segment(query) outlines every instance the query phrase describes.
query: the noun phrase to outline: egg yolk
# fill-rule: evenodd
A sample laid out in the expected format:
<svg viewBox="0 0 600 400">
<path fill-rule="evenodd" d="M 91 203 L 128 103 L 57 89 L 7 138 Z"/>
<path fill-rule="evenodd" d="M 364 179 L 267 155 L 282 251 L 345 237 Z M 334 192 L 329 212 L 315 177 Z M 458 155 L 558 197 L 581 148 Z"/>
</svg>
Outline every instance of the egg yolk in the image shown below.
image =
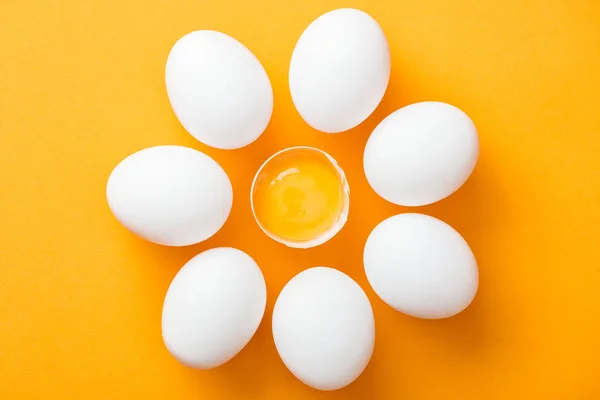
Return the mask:
<svg viewBox="0 0 600 400">
<path fill-rule="evenodd" d="M 275 156 L 266 163 L 259 172 L 255 182 L 252 197 L 255 216 L 262 228 L 274 235 L 287 240 L 296 242 L 312 240 L 324 234 L 336 224 L 344 209 L 346 194 L 343 179 L 331 160 L 318 150 L 307 148 L 292 148 Z"/>
</svg>

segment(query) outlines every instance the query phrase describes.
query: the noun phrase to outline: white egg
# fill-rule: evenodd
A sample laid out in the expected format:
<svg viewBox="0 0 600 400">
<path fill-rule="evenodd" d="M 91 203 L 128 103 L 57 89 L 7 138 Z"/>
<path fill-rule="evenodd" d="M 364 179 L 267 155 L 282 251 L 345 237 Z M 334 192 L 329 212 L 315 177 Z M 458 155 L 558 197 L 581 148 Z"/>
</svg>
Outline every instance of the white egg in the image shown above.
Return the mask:
<svg viewBox="0 0 600 400">
<path fill-rule="evenodd" d="M 364 266 L 367 277 L 374 290 L 381 299 L 396 310 L 419 318 L 436 319 L 450 317 L 462 311 L 472 302 L 478 287 L 478 270 L 475 258 L 469 246 L 459 233 L 447 224 L 435 218 L 421 214 L 406 213 L 393 216 L 383 221 L 371 232 L 364 249 Z"/>
<path fill-rule="evenodd" d="M 294 48 L 289 71 L 289 81 L 291 94 L 296 108 L 305 121 L 315 129 L 329 133 L 335 133 L 349 130 L 364 121 L 375 109 L 383 98 L 389 81 L 391 64 L 388 44 L 383 31 L 376 21 L 366 13 L 355 9 L 338 9 L 324 14 L 311 23 L 302 34 Z"/>
<path fill-rule="evenodd" d="M 110 209 L 117 219 L 132 232 L 149 241 L 159 244 L 173 246 L 182 246 L 194 244 L 206 240 L 217 232 L 224 224 L 231 210 L 233 196 L 231 183 L 225 171 L 210 157 L 196 150 L 181 146 L 156 146 L 139 151 L 129 156 L 116 166 L 108 179 L 106 194 Z"/>
<path fill-rule="evenodd" d="M 263 317 L 266 303 L 266 288 L 264 279 L 260 269 L 253 259 L 243 251 L 232 248 L 214 248 L 201 253 L 192 259 L 177 273 L 168 290 L 164 302 L 162 316 L 162 332 L 164 343 L 171 354 L 182 363 L 191 367 L 202 369 L 214 368 L 227 362 L 243 349 L 255 333 Z"/>
<path fill-rule="evenodd" d="M 364 153 L 364 170 L 369 184 L 381 197 L 395 204 L 406 206 L 420 206 L 436 202 L 448 196 L 461 187 L 471 174 L 476 164 L 479 152 L 479 143 L 476 127 L 468 116 L 459 109 L 449 104 L 438 102 L 423 102 L 410 105 L 400 109 L 391 114 L 378 125 L 369 138 Z"/>
<path fill-rule="evenodd" d="M 202 30 L 189 33 L 176 42 L 168 57 L 165 76 L 168 96 L 176 116 L 185 129 L 200 142 L 213 147 L 223 149 L 233 149 L 245 146 L 253 142 L 261 135 L 268 125 L 273 110 L 273 93 L 268 76 L 257 58 L 242 44 L 235 39 L 221 32 Z"/>
<path fill-rule="evenodd" d="M 353 382 L 363 371 L 369 362 L 374 346 L 374 317 L 369 300 L 357 283 L 340 271 L 326 267 L 315 267 L 301 272 L 289 281 L 281 292 L 274 307 L 272 325 L 274 339 L 277 350 L 285 365 L 296 377 L 307 385 L 320 390 L 336 390 Z"/>
</svg>

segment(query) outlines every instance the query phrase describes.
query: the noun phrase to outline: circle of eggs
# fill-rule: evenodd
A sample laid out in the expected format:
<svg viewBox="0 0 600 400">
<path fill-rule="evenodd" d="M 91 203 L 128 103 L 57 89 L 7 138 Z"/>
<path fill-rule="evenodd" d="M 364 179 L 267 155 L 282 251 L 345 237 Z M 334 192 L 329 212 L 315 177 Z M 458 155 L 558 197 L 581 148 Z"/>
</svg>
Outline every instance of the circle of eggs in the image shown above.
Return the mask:
<svg viewBox="0 0 600 400">
<path fill-rule="evenodd" d="M 130 155 L 115 167 L 108 180 L 106 194 L 111 211 L 122 225 L 142 238 L 161 245 L 182 246 L 198 243 L 211 237 L 225 224 L 232 206 L 232 188 L 228 176 L 216 161 L 199 151 L 180 146 L 155 146 Z M 300 381 L 318 390 L 335 390 L 352 383 L 366 367 L 373 353 L 375 328 L 372 306 L 361 287 L 346 274 L 326 266 L 307 269 L 290 280 L 277 298 L 273 312 L 272 329 L 275 346 L 284 364 Z M 242 43 L 224 33 L 204 30 L 188 33 L 175 43 L 166 62 L 165 81 L 170 103 L 182 127 L 203 144 L 220 149 L 237 149 L 253 142 L 267 129 L 273 108 L 273 92 L 267 74 L 257 58 Z M 352 129 L 369 117 L 383 98 L 390 78 L 390 50 L 382 29 L 370 15 L 355 9 L 338 9 L 320 16 L 305 29 L 294 48 L 289 70 L 290 93 L 296 109 L 307 124 L 321 132 L 336 133 Z M 187 262 L 174 278 L 165 297 L 162 316 L 162 334 L 167 350 L 183 364 L 200 369 L 214 368 L 230 360 L 249 342 L 262 320 L 266 303 L 266 285 L 260 268 L 248 254 L 233 248 L 220 247 L 205 251 Z M 452 227 L 437 219 L 419 214 L 400 214 L 382 221 L 369 235 L 362 256 L 367 277 L 378 297 L 395 309 L 418 318 L 448 318 L 469 306 L 478 288 L 478 267 L 468 244 Z M 364 173 L 372 189 L 383 198 L 398 205 L 417 206 L 434 203 L 452 194 L 468 179 L 477 161 L 479 150 L 477 131 L 471 119 L 458 108 L 441 102 L 423 102 L 401 108 L 384 119 L 370 135 L 363 154 Z"/>
</svg>

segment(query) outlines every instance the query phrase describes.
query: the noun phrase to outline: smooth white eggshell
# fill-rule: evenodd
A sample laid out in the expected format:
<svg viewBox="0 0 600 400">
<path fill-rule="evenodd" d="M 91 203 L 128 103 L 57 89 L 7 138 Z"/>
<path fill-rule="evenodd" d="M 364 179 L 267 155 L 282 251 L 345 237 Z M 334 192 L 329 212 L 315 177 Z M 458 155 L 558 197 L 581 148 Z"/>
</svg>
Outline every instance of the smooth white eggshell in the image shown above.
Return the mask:
<svg viewBox="0 0 600 400">
<path fill-rule="evenodd" d="M 106 189 L 106 194 L 109 206 L 113 214 L 129 230 L 146 240 L 159 244 L 173 246 L 182 246 L 194 244 L 206 240 L 217 232 L 224 224 L 231 210 L 233 196 L 231 183 L 227 175 L 217 162 L 205 154 L 193 149 L 181 146 L 156 146 L 139 151 L 127 157 L 116 166 L 109 177 Z"/>
<path fill-rule="evenodd" d="M 329 133 L 335 133 L 349 130 L 364 121 L 375 109 L 383 98 L 389 81 L 391 65 L 389 47 L 383 31 L 376 21 L 369 15 L 359 10 L 346 8 L 332 11 L 320 16 L 308 26 L 299 39 L 294 49 L 290 65 L 289 76 L 290 89 L 293 101 L 298 111 L 305 121 L 315 129 Z"/>
<path fill-rule="evenodd" d="M 479 151 L 479 142 L 476 128 L 472 121 L 463 111 L 449 104 L 438 102 L 421 102 L 404 107 L 391 114 L 380 123 L 369 137 L 364 153 L 364 170 L 369 184 L 381 197 L 395 204 L 406 206 L 420 206 L 436 202 L 448 196 L 461 187 L 471 174 L 477 162 Z"/>
<path fill-rule="evenodd" d="M 195 368 L 204 369 L 214 368 L 228 361 L 240 352 L 250 340 L 256 331 L 262 319 L 266 303 L 266 288 L 264 279 L 260 269 L 253 259 L 243 251 L 232 248 L 214 248 L 201 253 L 192 259 L 177 273 L 168 290 L 164 302 L 162 316 L 162 333 L 165 344 L 170 353 L 182 363 Z"/>
<path fill-rule="evenodd" d="M 374 290 L 381 299 L 396 310 L 419 318 L 436 319 L 450 317 L 462 311 L 472 302 L 478 287 L 478 270 L 475 258 L 469 246 L 462 236 L 449 225 L 433 217 L 421 214 L 407 213 L 393 216 L 378 224 L 368 238 L 364 251 L 364 266 L 367 277 Z"/>
<path fill-rule="evenodd" d="M 251 143 L 261 135 L 268 125 L 273 110 L 273 93 L 269 79 L 259 60 L 242 44 L 235 39 L 223 33 L 209 30 L 202 30 L 192 32 L 184 36 L 175 43 L 167 59 L 165 76 L 167 92 L 175 114 L 185 129 L 200 142 L 213 147 L 223 149 L 233 149 L 242 147 Z"/>
<path fill-rule="evenodd" d="M 301 272 L 289 281 L 279 295 L 274 308 L 272 326 L 276 348 L 285 365 L 296 377 L 307 385 L 320 390 L 336 390 L 353 382 L 362 372 L 369 362 L 374 346 L 374 317 L 369 300 L 357 283 L 344 273 L 328 267 L 315 267 Z"/>
</svg>

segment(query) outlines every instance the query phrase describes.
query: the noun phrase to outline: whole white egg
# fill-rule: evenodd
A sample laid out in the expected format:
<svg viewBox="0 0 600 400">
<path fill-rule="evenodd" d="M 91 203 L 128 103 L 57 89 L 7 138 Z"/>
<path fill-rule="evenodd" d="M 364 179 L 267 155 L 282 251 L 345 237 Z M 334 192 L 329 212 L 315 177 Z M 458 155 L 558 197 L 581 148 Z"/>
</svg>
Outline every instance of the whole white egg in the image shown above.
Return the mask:
<svg viewBox="0 0 600 400">
<path fill-rule="evenodd" d="M 186 246 L 206 240 L 217 232 L 224 224 L 231 210 L 233 195 L 230 180 L 219 164 L 207 155 L 196 150 L 181 146 L 156 146 L 139 151 L 127 157 L 116 166 L 109 177 L 106 189 L 106 194 L 109 206 L 115 217 L 128 229 L 144 239 L 159 244 L 173 246 Z"/>
<path fill-rule="evenodd" d="M 175 43 L 167 59 L 165 77 L 168 96 L 173 109 L 180 122 L 187 131 L 199 141 L 209 146 L 222 149 L 233 149 L 245 146 L 253 142 L 261 135 L 268 125 L 273 110 L 273 93 L 269 79 L 261 63 L 245 46 L 235 39 L 223 33 L 209 30 L 201 30 L 192 32 L 184 36 Z"/>
<path fill-rule="evenodd" d="M 373 312 L 369 300 L 357 283 L 344 273 L 328 267 L 315 267 L 301 272 L 289 281 L 279 295 L 274 308 L 272 326 L 274 339 L 277 350 L 286 367 L 300 380 L 307 385 L 320 390 L 335 390 L 350 384 L 363 372 L 369 361 L 373 350 L 375 329 Z"/>
<path fill-rule="evenodd" d="M 449 225 L 433 217 L 414 213 L 394 215 L 377 225 L 368 238 L 364 250 L 364 266 L 367 277 L 373 289 L 381 299 L 396 310 L 419 318 L 436 319 L 450 317 L 462 311 L 472 302 L 478 287 L 478 270 L 475 258 L 469 246 L 462 236 Z"/>
<path fill-rule="evenodd" d="M 289 81 L 292 98 L 297 110 L 306 122 L 317 130 L 329 133 L 335 133 L 349 130 L 364 121 L 375 109 L 383 98 L 389 81 L 391 68 L 389 47 L 383 31 L 376 21 L 369 15 L 359 10 L 346 8 L 331 11 L 319 17 L 309 25 L 298 40 L 292 55 L 289 72 Z"/>
<path fill-rule="evenodd" d="M 479 151 L 479 142 L 476 128 L 472 121 L 463 111 L 449 104 L 438 102 L 421 102 L 404 107 L 391 114 L 380 123 L 369 137 L 364 153 L 364 170 L 369 184 L 381 197 L 395 204 L 406 206 L 420 206 L 436 202 L 448 196 L 461 187 L 471 174 L 477 162 Z"/>
<path fill-rule="evenodd" d="M 188 366 L 201 369 L 214 368 L 227 362 L 241 351 L 254 335 L 263 317 L 266 303 L 266 286 L 261 270 L 252 258 L 242 251 L 234 248 L 215 248 L 202 252 L 185 264 L 172 281 L 165 297 L 162 315 L 162 333 L 164 342 L 169 352 L 182 363 Z"/>
</svg>

